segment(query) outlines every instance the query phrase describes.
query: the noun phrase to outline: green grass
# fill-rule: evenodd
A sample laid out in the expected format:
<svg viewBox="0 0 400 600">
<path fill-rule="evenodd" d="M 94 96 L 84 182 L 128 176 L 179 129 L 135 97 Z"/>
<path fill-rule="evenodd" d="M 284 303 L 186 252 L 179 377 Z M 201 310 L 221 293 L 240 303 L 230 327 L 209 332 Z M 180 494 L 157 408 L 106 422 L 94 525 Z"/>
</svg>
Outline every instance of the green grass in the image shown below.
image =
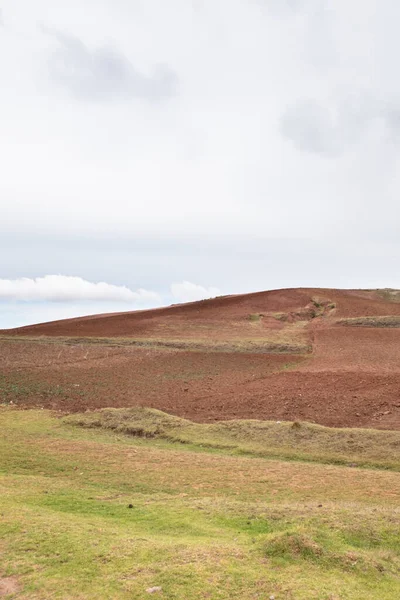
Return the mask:
<svg viewBox="0 0 400 600">
<path fill-rule="evenodd" d="M 59 385 L 50 385 L 44 382 L 38 381 L 33 381 L 27 376 L 26 372 L 15 372 L 6 376 L 0 373 L 0 403 L 17 403 L 28 397 L 32 396 L 45 399 L 67 399 L 71 397 L 81 397 L 83 392 L 72 385 L 67 386 Z"/>
<path fill-rule="evenodd" d="M 66 407 L 71 399 L 76 400 L 80 400 L 89 394 L 74 384 L 50 384 L 38 379 L 33 379 L 32 374 L 25 371 L 14 371 L 6 375 L 0 374 L 0 404 L 13 404 L 17 406 L 24 403 L 28 398 L 35 398 L 37 402 L 56 401 L 65 401 Z M 96 385 L 101 387 L 101 382 L 97 382 Z"/>
<path fill-rule="evenodd" d="M 273 595 L 278 600 L 397 600 L 400 596 L 399 473 L 392 471 L 280 460 L 235 454 L 235 448 L 201 447 L 198 439 L 181 445 L 156 434 L 156 428 L 186 429 L 173 417 L 152 411 L 143 411 L 141 428 L 152 428 L 154 437 L 129 436 L 112 429 L 78 427 L 45 411 L 24 411 L 0 408 L 0 578 L 13 578 L 19 588 L 11 598 L 40 600 L 139 599 L 150 597 L 146 590 L 157 585 L 163 589 L 154 596 L 173 600 L 216 599 L 264 599 Z M 253 442 L 272 433 L 256 431 L 254 421 L 234 426 L 241 429 L 240 437 L 253 436 Z M 210 430 L 215 440 L 222 431 Z"/>
</svg>

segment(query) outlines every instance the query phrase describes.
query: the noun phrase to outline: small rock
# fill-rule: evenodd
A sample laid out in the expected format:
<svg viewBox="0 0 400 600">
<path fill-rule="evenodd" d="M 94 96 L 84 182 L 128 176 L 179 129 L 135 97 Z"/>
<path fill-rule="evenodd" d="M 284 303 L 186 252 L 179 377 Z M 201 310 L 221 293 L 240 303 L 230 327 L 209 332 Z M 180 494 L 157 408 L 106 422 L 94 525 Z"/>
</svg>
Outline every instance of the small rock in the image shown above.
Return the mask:
<svg viewBox="0 0 400 600">
<path fill-rule="evenodd" d="M 147 588 L 146 591 L 146 592 L 151 594 L 159 592 L 163 591 L 162 590 L 162 588 L 158 586 L 154 586 L 156 587 Z"/>
<path fill-rule="evenodd" d="M 133 504 L 129 504 L 128 507 L 130 509 L 134 508 L 133 507 Z"/>
<path fill-rule="evenodd" d="M 272 594 L 269 598 L 269 600 L 275 600 L 275 596 L 273 595 Z"/>
</svg>

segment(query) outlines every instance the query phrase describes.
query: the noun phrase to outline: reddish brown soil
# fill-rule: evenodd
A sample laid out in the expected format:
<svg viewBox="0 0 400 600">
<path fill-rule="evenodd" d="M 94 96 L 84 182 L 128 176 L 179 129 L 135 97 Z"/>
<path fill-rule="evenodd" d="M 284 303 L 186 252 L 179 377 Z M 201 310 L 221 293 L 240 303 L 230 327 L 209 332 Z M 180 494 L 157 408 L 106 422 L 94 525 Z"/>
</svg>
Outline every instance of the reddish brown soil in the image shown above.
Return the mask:
<svg viewBox="0 0 400 600">
<path fill-rule="evenodd" d="M 170 337 L 171 333 L 188 338 L 204 336 L 204 330 L 213 332 L 214 337 L 220 337 L 222 331 L 224 335 L 243 335 L 245 331 L 253 337 L 258 334 L 252 328 L 247 316 L 261 313 L 265 314 L 264 329 L 278 329 L 282 327 L 281 323 L 268 315 L 281 312 L 290 314 L 305 310 L 314 297 L 337 304 L 336 316 L 342 318 L 383 315 L 400 315 L 400 303 L 388 302 L 373 292 L 315 289 L 289 289 L 234 296 L 223 297 L 153 310 L 109 314 L 70 319 L 20 328 L 0 333 L 28 336 L 44 335 L 49 336 L 120 337 L 151 338 Z"/>
<path fill-rule="evenodd" d="M 305 420 L 333 426 L 372 427 L 400 429 L 400 330 L 375 327 L 346 327 L 337 323 L 338 319 L 367 316 L 400 315 L 400 303 L 386 300 L 379 292 L 306 289 L 292 289 L 221 298 L 155 310 L 74 319 L 0 332 L 0 400 L 28 406 L 42 406 L 65 411 L 82 410 L 95 407 L 140 405 L 153 407 L 198 421 L 244 418 L 283 420 Z M 312 354 L 255 354 L 244 352 L 246 343 L 256 340 L 260 343 L 274 341 L 310 345 Z M 153 340 L 198 342 L 197 351 L 162 349 L 150 346 Z M 121 337 L 145 341 L 150 347 L 113 346 Z M 231 352 L 215 352 L 215 345 L 222 340 L 233 344 Z M 71 345 L 71 341 L 53 339 L 57 336 L 81 338 Z M 111 339 L 94 343 L 85 342 L 84 337 Z"/>
</svg>

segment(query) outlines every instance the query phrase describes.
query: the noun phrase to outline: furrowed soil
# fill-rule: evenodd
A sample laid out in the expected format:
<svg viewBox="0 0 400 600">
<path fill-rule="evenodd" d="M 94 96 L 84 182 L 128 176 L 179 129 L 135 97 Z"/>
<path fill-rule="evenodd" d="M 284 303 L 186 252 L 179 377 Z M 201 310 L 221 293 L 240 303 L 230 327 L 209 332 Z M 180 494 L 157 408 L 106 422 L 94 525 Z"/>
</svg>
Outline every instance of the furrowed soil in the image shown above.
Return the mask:
<svg viewBox="0 0 400 600">
<path fill-rule="evenodd" d="M 303 421 L 338 427 L 370 427 L 384 429 L 400 429 L 400 293 L 390 290 L 291 289 L 220 298 L 148 311 L 139 311 L 73 319 L 8 330 L 0 331 L 0 402 L 25 407 L 42 407 L 65 412 L 74 412 L 105 407 L 151 407 L 198 422 L 213 422 L 230 419 L 249 419 Z"/>
</svg>

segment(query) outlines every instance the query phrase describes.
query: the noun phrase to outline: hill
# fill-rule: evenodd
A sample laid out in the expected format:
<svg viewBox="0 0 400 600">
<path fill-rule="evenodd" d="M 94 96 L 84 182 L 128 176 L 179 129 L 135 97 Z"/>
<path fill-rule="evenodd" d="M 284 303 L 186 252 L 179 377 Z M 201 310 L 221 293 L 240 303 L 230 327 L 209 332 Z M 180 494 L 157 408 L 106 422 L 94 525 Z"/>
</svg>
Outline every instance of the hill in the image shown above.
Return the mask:
<svg viewBox="0 0 400 600">
<path fill-rule="evenodd" d="M 67 411 L 79 411 L 89 408 L 147 406 L 200 422 L 235 419 L 299 420 L 337 427 L 365 427 L 400 429 L 400 291 L 386 290 L 289 289 L 223 297 L 153 310 L 111 314 L 71 319 L 0 331 L 0 401 Z"/>
</svg>

